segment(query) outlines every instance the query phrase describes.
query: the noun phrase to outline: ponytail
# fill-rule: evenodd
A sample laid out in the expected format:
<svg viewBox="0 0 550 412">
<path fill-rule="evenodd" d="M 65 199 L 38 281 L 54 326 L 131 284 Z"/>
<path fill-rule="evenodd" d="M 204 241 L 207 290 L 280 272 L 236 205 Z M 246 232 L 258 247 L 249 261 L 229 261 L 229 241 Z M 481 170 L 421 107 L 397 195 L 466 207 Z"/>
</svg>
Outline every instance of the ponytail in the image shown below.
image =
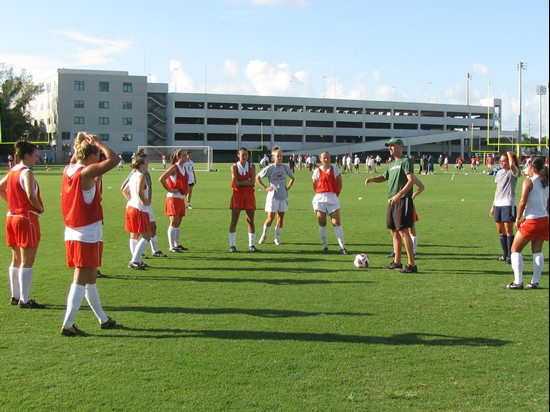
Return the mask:
<svg viewBox="0 0 550 412">
<path fill-rule="evenodd" d="M 541 184 L 542 184 L 543 188 L 547 186 L 548 186 L 549 173 L 548 168 L 545 164 L 543 158 L 539 157 L 535 157 L 531 163 L 531 167 L 533 167 L 539 176 Z"/>
</svg>

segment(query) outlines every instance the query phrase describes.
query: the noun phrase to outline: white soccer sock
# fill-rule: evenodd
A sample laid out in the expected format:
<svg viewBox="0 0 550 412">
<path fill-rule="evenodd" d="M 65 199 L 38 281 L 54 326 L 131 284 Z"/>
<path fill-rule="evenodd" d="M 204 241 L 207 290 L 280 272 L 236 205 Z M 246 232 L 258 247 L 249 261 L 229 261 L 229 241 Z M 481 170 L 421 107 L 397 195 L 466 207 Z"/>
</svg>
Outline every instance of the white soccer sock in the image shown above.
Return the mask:
<svg viewBox="0 0 550 412">
<path fill-rule="evenodd" d="M 540 253 L 535 253 L 531 256 L 533 256 L 533 277 L 531 283 L 536 284 L 538 284 L 542 273 L 543 272 L 544 262 L 544 256 L 542 252 L 538 252 Z"/>
<path fill-rule="evenodd" d="M 102 308 L 96 284 L 86 284 L 85 289 L 85 297 L 89 305 L 96 316 L 100 322 L 107 322 L 108 318 Z"/>
<path fill-rule="evenodd" d="M 230 247 L 236 247 L 236 233 L 234 232 L 229 232 L 229 239 Z"/>
<path fill-rule="evenodd" d="M 19 275 L 20 297 L 20 301 L 26 303 L 29 299 L 29 294 L 31 286 L 32 280 L 32 274 L 33 268 L 19 268 Z"/>
<path fill-rule="evenodd" d="M 328 247 L 327 241 L 326 228 L 326 227 L 319 226 L 319 234 L 324 248 Z"/>
<path fill-rule="evenodd" d="M 158 252 L 158 238 L 156 234 L 155 236 L 151 237 L 150 244 L 151 250 L 153 254 L 157 252 Z"/>
<path fill-rule="evenodd" d="M 260 236 L 265 237 L 266 237 L 271 228 L 271 226 L 266 226 L 264 223 L 263 228 L 262 235 Z"/>
<path fill-rule="evenodd" d="M 20 295 L 19 274 L 19 267 L 16 267 L 10 266 L 8 270 L 9 282 L 10 280 L 11 297 L 12 297 L 18 300 L 20 299 Z"/>
<path fill-rule="evenodd" d="M 416 254 L 417 249 L 417 245 L 418 241 L 417 236 L 414 236 L 410 235 L 413 247 L 413 254 Z"/>
<path fill-rule="evenodd" d="M 279 238 L 282 231 L 282 228 L 278 227 L 276 227 L 275 232 L 275 238 L 277 239 Z"/>
<path fill-rule="evenodd" d="M 249 246 L 253 246 L 255 241 L 255 233 L 248 233 L 249 245 Z"/>
<path fill-rule="evenodd" d="M 168 236 L 168 240 L 169 246 L 171 249 L 176 247 L 177 246 L 176 233 L 176 228 L 169 226 L 167 232 Z"/>
<path fill-rule="evenodd" d="M 132 256 L 132 262 L 139 262 L 141 261 L 141 257 L 147 246 L 148 242 L 148 241 L 143 238 L 141 238 L 137 244 L 134 250 L 134 252 Z"/>
<path fill-rule="evenodd" d="M 523 270 L 523 258 L 521 254 L 522 253 L 515 252 L 511 254 L 511 265 L 514 272 L 514 283 L 517 284 L 521 284 L 523 281 L 523 276 L 522 278 Z"/>
<path fill-rule="evenodd" d="M 70 287 L 69 292 L 67 298 L 67 306 L 66 311 L 65 318 L 63 322 L 63 327 L 67 329 L 71 328 L 73 326 L 74 320 L 79 309 L 85 296 L 85 287 L 76 283 L 72 283 Z"/>
<path fill-rule="evenodd" d="M 133 239 L 135 238 L 130 238 L 129 242 L 129 246 L 130 250 L 132 256 L 133 255 L 137 244 L 138 244 L 139 240 L 139 238 Z"/>
<path fill-rule="evenodd" d="M 180 245 L 181 234 L 181 230 L 178 226 L 178 228 L 174 228 L 175 232 L 175 246 L 178 247 L 176 246 Z"/>
<path fill-rule="evenodd" d="M 343 231 L 342 226 L 334 226 L 334 232 L 339 244 L 340 248 L 342 249 L 345 247 Z"/>
</svg>

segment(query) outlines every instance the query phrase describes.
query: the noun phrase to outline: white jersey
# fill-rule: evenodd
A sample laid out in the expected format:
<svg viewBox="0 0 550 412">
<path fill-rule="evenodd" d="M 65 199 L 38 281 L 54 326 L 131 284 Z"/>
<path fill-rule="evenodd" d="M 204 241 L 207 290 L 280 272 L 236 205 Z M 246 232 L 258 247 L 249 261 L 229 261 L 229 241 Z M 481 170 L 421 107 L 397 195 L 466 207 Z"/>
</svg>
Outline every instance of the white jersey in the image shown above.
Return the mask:
<svg viewBox="0 0 550 412">
<path fill-rule="evenodd" d="M 292 179 L 294 178 L 294 175 L 290 169 L 286 164 L 282 164 L 279 166 L 274 165 L 276 164 L 272 164 L 262 169 L 258 175 L 261 178 L 267 177 L 269 181 L 270 185 L 274 189 L 268 193 L 268 198 L 270 195 L 279 200 L 284 200 L 288 199 L 288 193 L 286 189 L 286 180 L 287 176 Z"/>
<path fill-rule="evenodd" d="M 532 189 L 529 194 L 527 201 L 526 207 L 524 213 L 525 219 L 535 219 L 544 217 L 548 216 L 547 209 L 548 200 L 549 196 L 549 189 L 548 185 L 543 188 L 542 184 L 538 175 L 534 175 L 536 176 L 530 177 L 533 185 Z"/>
<path fill-rule="evenodd" d="M 136 171 L 131 175 L 127 185 L 129 189 L 130 199 L 127 203 L 127 207 L 132 207 L 139 210 L 143 212 L 148 212 L 149 209 L 150 208 L 143 203 L 142 198 L 148 199 L 148 194 L 149 192 L 147 182 L 145 178 L 143 173 Z M 145 182 L 145 184 L 140 197 L 139 190 L 139 180 L 142 175 Z"/>
<path fill-rule="evenodd" d="M 188 175 L 188 184 L 193 184 L 195 183 L 194 174 L 194 163 L 192 160 L 188 160 L 188 161 L 184 163 L 184 166 L 186 171 Z"/>
</svg>

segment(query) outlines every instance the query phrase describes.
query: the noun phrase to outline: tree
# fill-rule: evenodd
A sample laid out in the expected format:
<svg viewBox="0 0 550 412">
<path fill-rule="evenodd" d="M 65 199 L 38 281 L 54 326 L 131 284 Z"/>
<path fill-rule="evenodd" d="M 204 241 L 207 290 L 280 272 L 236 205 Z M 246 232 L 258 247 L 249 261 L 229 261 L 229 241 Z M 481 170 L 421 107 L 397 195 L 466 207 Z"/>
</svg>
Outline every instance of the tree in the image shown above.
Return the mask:
<svg viewBox="0 0 550 412">
<path fill-rule="evenodd" d="M 30 103 L 43 91 L 43 86 L 33 83 L 32 76 L 23 69 L 18 76 L 14 74 L 13 68 L 0 63 L 0 113 L 1 137 L 3 142 L 11 141 L 15 141 L 24 136 L 34 137 L 38 130 L 29 110 Z"/>
</svg>

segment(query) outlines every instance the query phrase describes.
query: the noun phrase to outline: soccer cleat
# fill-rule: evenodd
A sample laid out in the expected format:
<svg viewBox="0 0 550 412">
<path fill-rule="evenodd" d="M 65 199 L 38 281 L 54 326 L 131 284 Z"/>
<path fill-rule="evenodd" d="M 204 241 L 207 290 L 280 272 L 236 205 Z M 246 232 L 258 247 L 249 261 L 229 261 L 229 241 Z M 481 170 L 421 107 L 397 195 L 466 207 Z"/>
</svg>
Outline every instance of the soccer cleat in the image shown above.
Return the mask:
<svg viewBox="0 0 550 412">
<path fill-rule="evenodd" d="M 181 250 L 180 250 L 176 248 L 171 248 L 170 247 L 169 252 L 174 253 L 181 253 Z"/>
<path fill-rule="evenodd" d="M 237 252 L 237 248 L 235 246 L 231 246 L 229 250 L 230 254 L 231 253 Z"/>
<path fill-rule="evenodd" d="M 100 328 L 103 329 L 111 329 L 115 327 L 116 325 L 116 321 L 109 317 L 108 316 L 108 320 L 105 322 L 101 322 L 100 324 Z"/>
<path fill-rule="evenodd" d="M 145 270 L 145 266 L 140 262 L 131 262 L 128 264 L 128 268 L 138 270 Z"/>
<path fill-rule="evenodd" d="M 499 256 L 497 259 L 498 261 L 505 262 L 507 261 L 507 257 L 503 256 Z"/>
<path fill-rule="evenodd" d="M 345 248 L 341 248 L 339 252 L 340 254 L 347 255 L 348 253 L 347 249 Z"/>
<path fill-rule="evenodd" d="M 161 251 L 159 250 L 155 252 L 151 255 L 154 257 L 166 257 L 168 256 Z"/>
<path fill-rule="evenodd" d="M 329 252 L 329 251 L 328 247 L 325 247 L 323 248 L 321 253 L 324 254 L 328 254 Z"/>
<path fill-rule="evenodd" d="M 530 283 L 525 286 L 526 289 L 538 289 L 540 288 L 538 283 Z"/>
<path fill-rule="evenodd" d="M 19 301 L 20 300 L 14 297 L 11 297 L 10 304 L 13 305 L 18 305 Z"/>
<path fill-rule="evenodd" d="M 84 336 L 87 334 L 81 330 L 75 325 L 73 324 L 70 328 L 66 328 L 62 327 L 61 330 L 61 334 L 64 336 L 74 337 L 75 336 Z"/>
<path fill-rule="evenodd" d="M 103 275 L 100 270 L 97 270 L 97 272 L 96 277 L 98 278 L 103 276 Z"/>
<path fill-rule="evenodd" d="M 257 250 L 256 247 L 254 245 L 250 245 L 252 246 L 248 246 L 250 247 L 248 248 L 249 252 L 256 253 L 254 252 L 259 252 L 258 248 Z"/>
<path fill-rule="evenodd" d="M 142 253 L 141 258 L 142 259 L 148 259 L 149 257 L 144 254 L 146 253 Z"/>
<path fill-rule="evenodd" d="M 398 270 L 399 273 L 416 273 L 418 272 L 417 267 L 416 265 L 411 265 L 407 264 L 403 269 Z"/>
<path fill-rule="evenodd" d="M 192 209 L 192 208 L 191 204 L 187 204 L 186 208 L 188 209 Z"/>
<path fill-rule="evenodd" d="M 387 258 L 394 258 L 395 256 L 395 252 L 393 252 L 389 253 L 386 257 Z"/>
<path fill-rule="evenodd" d="M 279 245 L 281 244 L 280 240 L 278 238 L 274 238 L 274 244 L 278 246 Z"/>
<path fill-rule="evenodd" d="M 177 247 L 175 248 L 181 251 L 185 251 L 189 250 L 189 249 L 181 245 L 177 245 L 179 246 L 175 246 Z"/>
<path fill-rule="evenodd" d="M 145 269 L 151 268 L 150 267 L 149 265 L 145 263 L 140 261 L 141 262 L 138 262 L 140 265 L 141 266 Z"/>
<path fill-rule="evenodd" d="M 388 265 L 383 268 L 386 269 L 402 269 L 403 267 L 401 263 L 396 263 L 393 261 Z"/>
<path fill-rule="evenodd" d="M 266 239 L 266 237 L 265 236 L 261 236 L 258 242 L 260 244 L 264 244 Z"/>
<path fill-rule="evenodd" d="M 45 307 L 45 305 L 37 303 L 35 300 L 31 299 L 30 299 L 25 303 L 19 302 L 19 308 L 36 309 L 41 309 Z"/>
<path fill-rule="evenodd" d="M 517 290 L 521 290 L 524 289 L 523 283 L 518 284 L 514 283 L 511 283 L 506 286 L 507 289 Z"/>
</svg>

